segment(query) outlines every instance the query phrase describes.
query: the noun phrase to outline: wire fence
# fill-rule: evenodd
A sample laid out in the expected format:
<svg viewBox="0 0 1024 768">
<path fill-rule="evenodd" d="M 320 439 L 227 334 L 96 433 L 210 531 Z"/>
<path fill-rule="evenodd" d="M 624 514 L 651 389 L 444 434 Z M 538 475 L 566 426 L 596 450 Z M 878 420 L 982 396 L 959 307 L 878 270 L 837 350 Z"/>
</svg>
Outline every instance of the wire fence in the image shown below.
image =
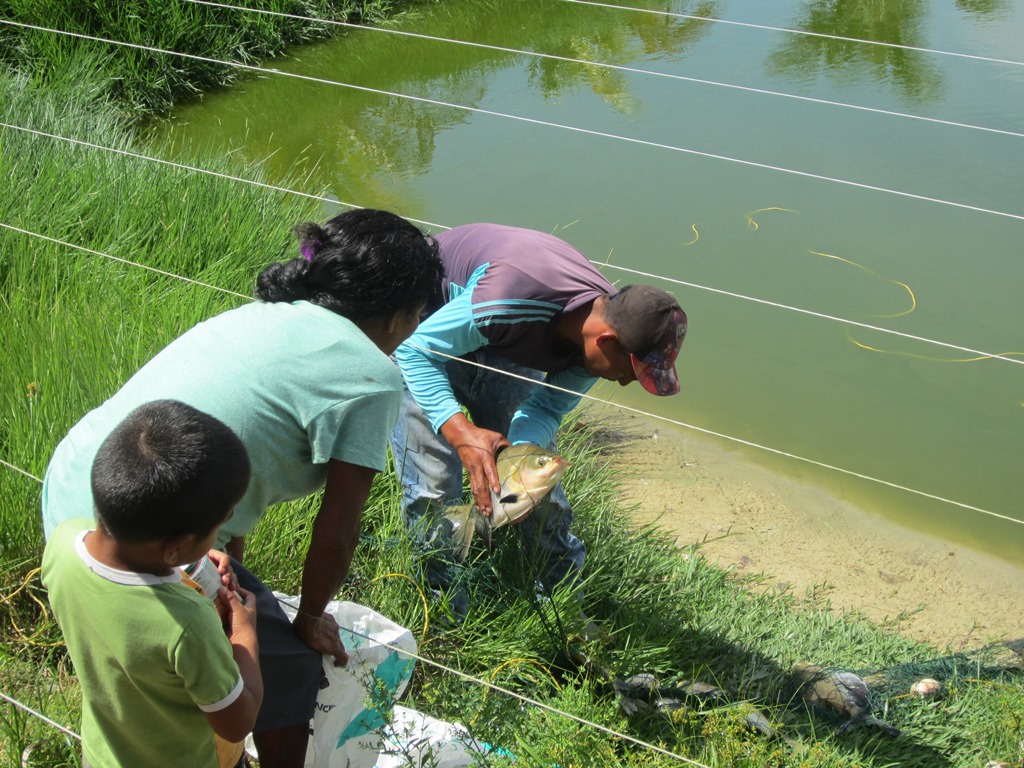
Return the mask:
<svg viewBox="0 0 1024 768">
<path fill-rule="evenodd" d="M 1023 221 L 1024 215 L 961 203 L 748 160 L 474 107 L 261 67 L 0 19 L 0 24 L 201 61 L 266 74 L 287 77 L 539 125 L 598 137 L 714 159 L 747 166 Z M 577 64 L 737 90 L 765 96 L 795 99 L 832 107 L 866 111 L 896 118 L 919 120 L 961 129 L 982 131 L 1024 138 L 1019 132 L 904 113 L 697 78 L 682 76 L 601 62 L 426 35 L 273 12 L 201 0 L 183 0 L 192 3 L 253 13 L 266 13 L 302 20 L 419 38 Z M 704 22 L 798 35 L 821 37 L 868 45 L 877 45 L 1010 66 L 1024 66 L 1024 62 L 972 54 L 918 47 L 721 19 L 613 5 L 585 0 L 562 0 L 566 2 L 636 13 L 652 13 Z M 642 271 L 594 261 L 597 265 L 739 299 L 1007 362 L 1024 364 L 1008 354 L 991 353 L 922 337 Z M 598 398 L 587 394 L 589 400 L 841 473 L 1015 523 L 1023 521 L 988 510 L 879 479 Z M 214 172 L 129 151 L 116 149 L 2 122 L 0 127 L 164 165 L 191 172 L 211 174 L 225 179 L 355 208 L 360 206 L 291 189 Z M 698 766 L 703 764 L 584 719 L 421 656 L 396 649 L 425 664 L 480 685 L 683 762 Z M 246 299 L 251 297 L 29 230 L 0 222 L 0 227 L 56 244 Z M 1 691 L 0 698 L 77 740 L 78 734 Z M 41 483 L 33 473 L 0 458 L 0 465 Z M 410 219 L 425 225 L 442 229 L 444 225 Z"/>
</svg>

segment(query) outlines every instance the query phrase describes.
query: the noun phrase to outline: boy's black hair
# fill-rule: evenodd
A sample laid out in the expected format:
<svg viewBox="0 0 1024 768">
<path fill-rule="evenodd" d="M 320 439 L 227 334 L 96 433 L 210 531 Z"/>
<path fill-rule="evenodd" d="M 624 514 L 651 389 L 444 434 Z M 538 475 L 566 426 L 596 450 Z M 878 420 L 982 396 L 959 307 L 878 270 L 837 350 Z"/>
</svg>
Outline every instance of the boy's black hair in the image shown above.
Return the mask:
<svg viewBox="0 0 1024 768">
<path fill-rule="evenodd" d="M 184 403 L 173 400 L 157 400 L 138 407 L 125 418 L 102 443 L 93 464 L 91 482 L 97 519 L 114 539 L 127 542 L 150 541 L 185 534 L 204 537 L 225 519 L 228 513 L 244 494 L 250 479 L 250 462 L 245 448 L 238 436 L 223 422 Z"/>
</svg>

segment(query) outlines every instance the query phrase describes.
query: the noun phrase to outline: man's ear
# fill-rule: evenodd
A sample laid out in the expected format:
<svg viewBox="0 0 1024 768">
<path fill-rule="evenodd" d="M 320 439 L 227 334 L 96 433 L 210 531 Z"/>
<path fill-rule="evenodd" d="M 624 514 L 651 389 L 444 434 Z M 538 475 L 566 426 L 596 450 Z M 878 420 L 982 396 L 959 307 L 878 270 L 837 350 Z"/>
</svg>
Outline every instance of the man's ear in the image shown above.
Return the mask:
<svg viewBox="0 0 1024 768">
<path fill-rule="evenodd" d="M 618 340 L 617 335 L 610 328 L 598 334 L 595 340 L 597 346 L 604 352 L 606 345 L 617 342 Z"/>
<path fill-rule="evenodd" d="M 190 549 L 196 544 L 197 538 L 194 534 L 179 534 L 179 535 L 166 538 L 162 543 L 162 554 L 165 564 L 172 568 L 180 565 L 184 562 L 179 554 Z"/>
</svg>

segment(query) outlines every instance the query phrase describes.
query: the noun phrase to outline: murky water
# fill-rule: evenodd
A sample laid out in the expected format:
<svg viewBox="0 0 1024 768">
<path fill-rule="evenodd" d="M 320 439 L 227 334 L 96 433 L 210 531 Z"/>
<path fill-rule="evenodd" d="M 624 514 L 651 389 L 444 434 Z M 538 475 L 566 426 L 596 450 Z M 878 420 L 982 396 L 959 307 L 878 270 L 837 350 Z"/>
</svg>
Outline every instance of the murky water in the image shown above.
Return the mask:
<svg viewBox="0 0 1024 768">
<path fill-rule="evenodd" d="M 652 282 L 676 293 L 690 317 L 690 333 L 682 354 L 683 394 L 673 399 L 653 399 L 638 389 L 601 385 L 595 395 L 810 461 L 749 449 L 753 460 L 828 488 L 877 514 L 1024 563 L 1024 525 L 1000 518 L 1024 519 L 1024 365 L 1024 272 L 1024 64 L 1024 51 L 1024 0 L 697 2 L 633 2 L 646 11 L 554 0 L 448 0 L 404 18 L 393 30 L 478 43 L 478 47 L 370 30 L 353 30 L 334 42 L 301 48 L 272 67 L 354 87 L 268 75 L 179 110 L 166 130 L 176 142 L 206 142 L 265 162 L 279 182 L 361 206 L 383 207 L 438 226 L 489 220 L 557 232 L 593 259 L 607 262 L 613 280 Z M 879 40 L 909 47 L 884 47 L 817 35 Z M 716 17 L 745 25 L 707 22 L 665 12 Z M 684 283 L 634 275 L 616 268 L 630 268 Z M 1017 355 L 978 360 L 976 351 Z M 913 49 L 936 49 L 985 58 L 953 56 Z M 817 33 L 801 35 L 764 28 L 783 27 Z"/>
</svg>

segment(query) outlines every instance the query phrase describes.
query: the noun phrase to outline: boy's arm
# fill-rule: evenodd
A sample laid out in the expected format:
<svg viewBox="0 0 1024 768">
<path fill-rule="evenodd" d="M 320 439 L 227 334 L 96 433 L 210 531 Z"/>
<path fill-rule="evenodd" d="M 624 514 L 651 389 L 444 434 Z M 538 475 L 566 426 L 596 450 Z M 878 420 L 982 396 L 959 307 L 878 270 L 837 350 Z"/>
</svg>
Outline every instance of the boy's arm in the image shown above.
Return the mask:
<svg viewBox="0 0 1024 768">
<path fill-rule="evenodd" d="M 229 611 L 228 633 L 232 648 L 232 654 L 240 672 L 243 685 L 241 693 L 230 705 L 214 712 L 204 712 L 215 734 L 230 742 L 241 742 L 253 728 L 263 699 L 263 687 L 258 658 L 258 646 L 255 626 L 256 614 L 256 598 L 251 593 L 240 589 L 238 595 L 222 586 L 219 596 Z M 244 603 L 239 600 L 239 594 L 245 599 Z"/>
</svg>

